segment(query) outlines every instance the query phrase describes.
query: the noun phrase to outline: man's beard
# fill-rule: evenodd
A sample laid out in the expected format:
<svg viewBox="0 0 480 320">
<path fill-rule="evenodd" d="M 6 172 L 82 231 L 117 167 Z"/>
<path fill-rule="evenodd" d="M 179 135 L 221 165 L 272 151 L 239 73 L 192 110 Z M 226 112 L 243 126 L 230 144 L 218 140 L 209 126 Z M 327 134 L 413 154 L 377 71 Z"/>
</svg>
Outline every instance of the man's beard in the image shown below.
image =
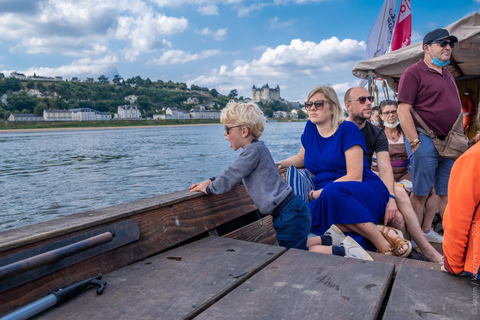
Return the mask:
<svg viewBox="0 0 480 320">
<path fill-rule="evenodd" d="M 351 117 L 353 121 L 354 122 L 359 126 L 365 123 L 370 117 L 368 116 L 369 117 L 364 116 L 364 113 L 362 112 L 357 114 L 352 113 L 352 115 Z"/>
</svg>

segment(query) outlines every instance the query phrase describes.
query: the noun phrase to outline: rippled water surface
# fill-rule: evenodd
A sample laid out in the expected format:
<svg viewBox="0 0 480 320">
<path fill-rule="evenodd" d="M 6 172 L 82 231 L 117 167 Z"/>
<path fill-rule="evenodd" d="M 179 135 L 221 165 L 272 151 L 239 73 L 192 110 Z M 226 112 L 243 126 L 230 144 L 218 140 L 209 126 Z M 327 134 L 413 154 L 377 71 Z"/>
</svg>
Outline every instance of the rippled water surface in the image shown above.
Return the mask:
<svg viewBox="0 0 480 320">
<path fill-rule="evenodd" d="M 18 133 L 0 133 L 0 230 L 17 227 L 68 215 L 164 194 L 188 188 L 192 183 L 205 180 L 219 173 L 235 160 L 241 151 L 233 152 L 223 137 L 223 126 L 219 125 L 195 126 L 65 131 Z M 269 148 L 275 161 L 280 160 L 297 153 L 300 147 L 300 139 L 305 123 L 268 123 L 265 132 L 261 138 Z"/>
</svg>

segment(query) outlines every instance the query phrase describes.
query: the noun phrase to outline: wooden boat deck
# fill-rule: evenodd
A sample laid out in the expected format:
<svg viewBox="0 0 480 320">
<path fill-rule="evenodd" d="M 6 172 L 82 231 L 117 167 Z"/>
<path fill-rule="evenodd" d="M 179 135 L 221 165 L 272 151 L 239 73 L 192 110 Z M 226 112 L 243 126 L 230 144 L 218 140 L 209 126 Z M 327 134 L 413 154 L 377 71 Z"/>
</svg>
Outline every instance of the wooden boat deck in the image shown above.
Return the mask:
<svg viewBox="0 0 480 320">
<path fill-rule="evenodd" d="M 151 257 L 107 274 L 103 278 L 108 284 L 103 295 L 96 295 L 94 290 L 88 290 L 70 300 L 39 315 L 37 319 L 220 319 L 305 319 L 309 318 L 358 319 L 478 319 L 471 313 L 474 307 L 470 301 L 472 286 L 467 278 L 455 277 L 439 271 L 402 265 L 396 271 L 393 263 L 364 261 L 314 253 L 293 249 L 287 251 L 281 247 L 219 237 L 208 237 L 203 239 Z"/>
<path fill-rule="evenodd" d="M 473 282 L 470 277 L 457 277 L 439 271 L 440 265 L 432 263 L 370 253 L 376 261 L 364 261 L 314 253 L 292 249 L 288 251 L 277 245 L 270 216 L 258 221 L 254 213 L 255 207 L 243 187 L 237 187 L 228 194 L 219 196 L 203 196 L 185 191 L 131 203 L 74 215 L 45 223 L 0 233 L 0 266 L 17 255 L 45 251 L 44 246 L 53 246 L 72 237 L 81 238 L 97 234 L 117 225 L 137 226 L 139 236 L 130 242 L 116 247 L 109 243 L 84 251 L 85 257 L 73 256 L 65 259 L 76 259 L 74 263 L 62 269 L 55 268 L 57 263 L 47 265 L 49 273 L 38 276 L 39 268 L 0 281 L 0 317 L 55 290 L 102 272 L 107 285 L 103 295 L 97 295 L 92 287 L 68 301 L 37 315 L 36 319 L 283 319 L 325 318 L 332 319 L 478 319 L 477 282 Z M 11 285 L 15 277 L 29 280 L 6 289 L 5 284 Z"/>
</svg>

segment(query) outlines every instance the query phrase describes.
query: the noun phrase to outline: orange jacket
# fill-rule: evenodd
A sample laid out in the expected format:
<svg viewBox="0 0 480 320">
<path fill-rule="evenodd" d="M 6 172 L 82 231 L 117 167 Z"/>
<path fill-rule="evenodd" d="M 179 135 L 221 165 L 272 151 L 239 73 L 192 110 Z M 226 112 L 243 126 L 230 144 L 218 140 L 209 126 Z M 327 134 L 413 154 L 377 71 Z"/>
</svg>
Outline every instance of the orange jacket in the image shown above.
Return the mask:
<svg viewBox="0 0 480 320">
<path fill-rule="evenodd" d="M 459 158 L 455 162 L 452 168 L 448 188 L 448 204 L 445 211 L 443 222 L 444 234 L 443 249 L 445 257 L 444 260 L 444 265 L 447 271 L 453 274 L 459 274 L 464 271 L 472 275 L 477 275 L 479 270 L 480 260 L 480 206 L 478 205 L 480 201 L 480 142 L 473 146 Z"/>
</svg>

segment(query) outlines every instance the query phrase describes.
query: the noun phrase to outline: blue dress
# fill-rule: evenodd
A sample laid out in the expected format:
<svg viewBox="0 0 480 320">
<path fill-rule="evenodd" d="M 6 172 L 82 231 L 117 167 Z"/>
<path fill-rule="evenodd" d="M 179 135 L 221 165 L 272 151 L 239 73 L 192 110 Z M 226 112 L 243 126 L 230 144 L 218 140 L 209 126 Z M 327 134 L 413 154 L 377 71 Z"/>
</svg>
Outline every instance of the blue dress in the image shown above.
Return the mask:
<svg viewBox="0 0 480 320">
<path fill-rule="evenodd" d="M 363 156 L 363 177 L 362 182 L 351 181 L 343 182 L 333 182 L 346 174 L 346 164 L 345 151 L 356 145 L 360 145 L 366 154 L 365 140 L 361 132 L 355 123 L 348 121 L 341 123 L 336 132 L 328 138 L 324 138 L 318 133 L 316 125 L 308 121 L 301 139 L 305 152 L 304 165 L 315 176 L 314 181 L 316 191 L 323 188 L 321 195 L 309 204 L 312 215 L 312 233 L 321 235 L 333 224 L 355 224 L 369 222 L 377 224 L 383 221 L 386 205 L 389 199 L 389 191 L 379 177 L 370 170 L 368 161 Z M 355 233 L 348 233 L 363 247 L 373 251 L 373 245 L 367 240 Z"/>
</svg>

